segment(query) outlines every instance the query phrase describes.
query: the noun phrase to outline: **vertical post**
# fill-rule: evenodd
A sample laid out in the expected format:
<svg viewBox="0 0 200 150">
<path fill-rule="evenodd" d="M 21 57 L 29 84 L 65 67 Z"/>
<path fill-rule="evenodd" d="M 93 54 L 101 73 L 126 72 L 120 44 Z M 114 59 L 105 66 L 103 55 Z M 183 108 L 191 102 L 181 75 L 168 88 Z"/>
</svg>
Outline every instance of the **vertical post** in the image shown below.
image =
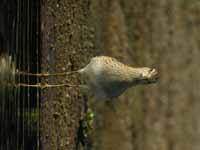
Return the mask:
<svg viewBox="0 0 200 150">
<path fill-rule="evenodd" d="M 87 47 L 88 45 L 84 43 L 90 43 L 92 40 L 88 38 L 88 35 L 91 30 L 88 26 L 87 21 L 89 10 L 88 5 L 88 1 L 77 1 L 55 0 L 44 0 L 41 5 L 41 25 L 42 43 L 42 47 L 41 72 L 47 72 L 52 73 L 76 70 L 85 64 L 85 59 L 86 61 L 93 51 L 91 51 L 92 47 Z M 42 90 L 41 106 L 41 110 L 40 112 L 41 116 L 40 120 L 41 130 L 41 142 L 43 150 L 53 150 L 57 149 L 66 150 L 70 150 L 75 148 L 77 141 L 77 133 L 79 126 L 79 122 L 82 116 L 84 109 L 84 102 L 79 90 L 76 88 L 62 87 L 60 88 L 55 88 Z M 67 83 L 79 84 L 80 80 L 77 76 L 68 76 L 64 77 L 49 77 L 42 82 L 46 82 L 50 84 Z"/>
</svg>

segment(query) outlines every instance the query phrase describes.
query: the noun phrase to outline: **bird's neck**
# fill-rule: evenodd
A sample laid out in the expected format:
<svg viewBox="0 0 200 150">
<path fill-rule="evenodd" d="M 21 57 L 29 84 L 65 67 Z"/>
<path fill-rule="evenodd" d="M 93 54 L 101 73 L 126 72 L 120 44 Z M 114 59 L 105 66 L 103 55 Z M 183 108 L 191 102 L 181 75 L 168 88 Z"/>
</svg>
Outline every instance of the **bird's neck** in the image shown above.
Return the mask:
<svg viewBox="0 0 200 150">
<path fill-rule="evenodd" d="M 138 80 L 140 79 L 140 73 L 138 69 L 137 68 L 133 68 L 129 67 L 131 68 L 125 68 L 127 69 L 123 71 L 123 75 L 121 76 L 119 80 L 121 84 L 121 87 L 125 88 L 129 88 L 134 86 L 138 84 Z"/>
<path fill-rule="evenodd" d="M 129 67 L 131 68 L 128 68 L 126 72 L 127 75 L 127 79 L 129 76 L 129 80 L 132 81 L 136 79 L 140 79 L 141 77 L 141 70 L 139 68 L 135 68 Z"/>
</svg>

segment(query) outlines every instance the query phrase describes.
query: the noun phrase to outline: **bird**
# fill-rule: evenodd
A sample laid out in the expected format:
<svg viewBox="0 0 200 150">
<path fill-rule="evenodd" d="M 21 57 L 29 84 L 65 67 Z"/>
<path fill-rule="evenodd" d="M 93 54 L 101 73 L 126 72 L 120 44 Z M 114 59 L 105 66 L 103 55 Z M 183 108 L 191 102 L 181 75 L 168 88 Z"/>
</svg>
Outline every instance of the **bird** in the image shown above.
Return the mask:
<svg viewBox="0 0 200 150">
<path fill-rule="evenodd" d="M 158 72 L 155 68 L 143 67 L 138 67 L 136 68 L 122 63 L 115 58 L 107 56 L 96 56 L 92 58 L 91 58 L 90 62 L 84 67 L 76 71 L 67 72 L 63 73 L 47 74 L 49 73 L 43 74 L 36 74 L 34 75 L 40 76 L 61 75 L 70 75 L 76 73 L 80 74 L 85 80 L 86 85 L 78 85 L 62 84 L 58 85 L 38 84 L 38 86 L 43 86 L 43 88 L 49 87 L 70 86 L 74 87 L 78 86 L 81 88 L 85 88 L 89 90 L 96 99 L 111 99 L 117 97 L 118 97 L 123 94 L 126 90 L 132 87 L 143 84 L 147 84 L 156 83 L 158 80 Z M 35 74 L 28 73 L 28 75 L 33 75 Z"/>
<path fill-rule="evenodd" d="M 139 68 L 134 68 L 130 66 L 124 64 L 114 58 L 106 56 L 98 56 L 93 58 L 92 58 L 88 65 L 81 69 L 77 71 L 79 73 L 86 77 L 87 82 L 86 80 L 87 85 L 89 88 L 93 93 L 96 98 L 101 99 L 110 98 L 114 98 L 119 96 L 125 91 L 129 88 L 140 84 L 146 84 L 155 83 L 158 79 L 158 73 L 156 69 L 152 68 L 145 67 Z"/>
</svg>

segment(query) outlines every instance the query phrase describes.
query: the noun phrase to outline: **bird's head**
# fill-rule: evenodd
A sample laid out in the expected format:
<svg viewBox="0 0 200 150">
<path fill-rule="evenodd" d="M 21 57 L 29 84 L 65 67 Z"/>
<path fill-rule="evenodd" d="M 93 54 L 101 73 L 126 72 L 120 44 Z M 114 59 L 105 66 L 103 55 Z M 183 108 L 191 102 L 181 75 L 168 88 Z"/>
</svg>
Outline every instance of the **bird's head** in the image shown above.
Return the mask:
<svg viewBox="0 0 200 150">
<path fill-rule="evenodd" d="M 137 79 L 137 83 L 140 84 L 148 84 L 155 83 L 157 82 L 159 78 L 158 73 L 158 71 L 154 68 L 142 67 L 144 68 L 139 68 L 138 70 L 140 74 L 139 78 Z"/>
</svg>

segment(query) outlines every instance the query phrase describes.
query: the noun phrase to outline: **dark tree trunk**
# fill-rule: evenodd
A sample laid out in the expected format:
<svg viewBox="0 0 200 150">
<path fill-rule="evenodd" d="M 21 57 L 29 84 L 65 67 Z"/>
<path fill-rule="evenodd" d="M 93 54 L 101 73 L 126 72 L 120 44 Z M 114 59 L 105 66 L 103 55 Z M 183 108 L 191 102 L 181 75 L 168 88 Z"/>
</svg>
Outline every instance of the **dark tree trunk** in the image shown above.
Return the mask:
<svg viewBox="0 0 200 150">
<path fill-rule="evenodd" d="M 88 16 L 89 14 L 88 1 L 84 1 L 79 0 L 77 1 L 55 0 L 46 0 L 42 3 L 41 14 L 41 23 L 42 45 L 42 72 L 56 73 L 57 72 L 64 72 L 76 70 L 82 67 L 94 52 L 92 50 L 93 46 L 91 43 L 93 35 L 93 29 L 88 26 Z M 79 126 L 79 122 L 82 118 L 85 111 L 86 102 L 83 98 L 78 88 L 62 87 L 64 88 L 50 88 L 42 90 L 41 109 L 41 142 L 43 150 L 70 150 L 75 149 L 79 139 L 77 134 Z M 75 76 L 57 77 L 49 77 L 42 81 L 50 84 L 68 83 L 71 84 L 80 84 L 79 76 L 73 75 Z"/>
</svg>

